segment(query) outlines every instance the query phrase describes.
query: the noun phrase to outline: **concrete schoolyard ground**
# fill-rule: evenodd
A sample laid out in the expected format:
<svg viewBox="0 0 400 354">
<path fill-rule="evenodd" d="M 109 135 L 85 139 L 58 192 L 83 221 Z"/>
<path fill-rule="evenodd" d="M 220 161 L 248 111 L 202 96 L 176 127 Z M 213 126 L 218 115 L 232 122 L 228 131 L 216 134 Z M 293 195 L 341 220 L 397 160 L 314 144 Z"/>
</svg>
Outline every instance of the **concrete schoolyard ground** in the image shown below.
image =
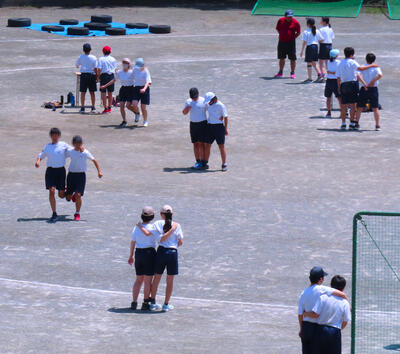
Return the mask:
<svg viewBox="0 0 400 354">
<path fill-rule="evenodd" d="M 324 117 L 323 84 L 300 84 L 306 77 L 306 65 L 298 60 L 297 79 L 271 79 L 277 71 L 275 17 L 253 17 L 245 10 L 210 11 L 193 8 L 143 8 L 64 9 L 58 8 L 3 8 L 0 14 L 0 43 L 2 50 L 0 61 L 0 137 L 2 144 L 0 179 L 0 353 L 300 353 L 296 306 L 299 295 L 308 282 L 308 270 L 315 265 L 322 265 L 331 275 L 340 274 L 351 280 L 352 215 L 361 210 L 398 211 L 399 175 L 399 54 L 400 23 L 388 20 L 382 15 L 362 15 L 356 19 L 332 19 L 336 34 L 335 47 L 355 46 L 357 60 L 363 64 L 366 52 L 374 51 L 385 75 L 380 87 L 382 131 L 374 132 L 373 114 L 363 114 L 359 132 L 339 131 L 338 111 L 331 120 Z M 75 109 L 65 114 L 41 108 L 41 104 L 75 90 L 75 62 L 85 41 L 92 44 L 93 54 L 100 56 L 103 45 L 110 45 L 116 59 L 145 57 L 153 79 L 148 129 L 133 125 L 133 115 L 128 115 L 128 128 L 117 129 L 120 119 L 117 109 L 110 115 L 79 115 Z M 169 313 L 142 313 L 129 311 L 134 272 L 127 263 L 131 231 L 144 205 L 149 204 L 157 208 L 166 203 L 172 205 L 185 233 L 185 243 L 180 252 L 180 274 L 177 278 L 172 302 L 177 308 Z M 90 165 L 81 222 L 73 222 L 73 205 L 57 199 L 60 221 L 54 224 L 45 222 L 51 214 L 44 185 L 45 164 L 35 170 L 34 164 L 37 154 L 49 140 L 47 131 L 54 126 L 59 127 L 67 143 L 76 133 L 83 136 L 85 145 L 97 158 L 103 170 L 104 179 L 97 179 L 94 167 Z M 189 168 L 193 162 L 187 119 L 181 112 L 191 86 L 197 86 L 203 94 L 211 89 L 226 104 L 230 119 L 227 147 L 229 172 L 221 173 L 219 151 L 213 146 L 209 172 L 193 172 Z M 8 17 L 30 17 L 34 23 L 57 21 L 62 18 L 89 19 L 91 14 L 109 13 L 119 22 L 168 23 L 174 28 L 172 34 L 89 38 L 68 38 L 46 33 L 5 27 Z M 349 352 L 350 330 L 344 330 L 344 352 Z"/>
</svg>

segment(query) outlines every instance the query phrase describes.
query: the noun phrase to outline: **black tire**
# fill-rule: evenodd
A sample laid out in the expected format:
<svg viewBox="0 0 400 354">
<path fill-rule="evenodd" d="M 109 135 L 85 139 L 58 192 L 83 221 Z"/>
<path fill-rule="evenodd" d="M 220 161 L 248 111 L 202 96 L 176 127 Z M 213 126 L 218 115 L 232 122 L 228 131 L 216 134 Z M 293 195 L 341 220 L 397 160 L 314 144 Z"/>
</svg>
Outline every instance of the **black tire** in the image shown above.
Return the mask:
<svg viewBox="0 0 400 354">
<path fill-rule="evenodd" d="M 29 18 L 11 18 L 9 19 L 8 20 L 8 27 L 27 27 L 31 25 L 31 19 Z"/>
<path fill-rule="evenodd" d="M 62 26 L 50 25 L 45 25 L 41 27 L 42 32 L 43 31 L 52 32 L 62 32 L 66 29 Z"/>
<path fill-rule="evenodd" d="M 112 26 L 108 23 L 103 23 L 91 22 L 87 22 L 89 23 L 85 23 L 84 26 L 85 27 L 89 28 L 91 30 L 96 30 L 105 31 L 106 29 L 107 28 Z"/>
<path fill-rule="evenodd" d="M 102 23 L 111 23 L 112 21 L 112 16 L 106 15 L 95 15 L 91 16 L 91 22 Z"/>
<path fill-rule="evenodd" d="M 59 22 L 60 25 L 76 25 L 80 22 L 78 20 L 74 19 L 61 19 Z"/>
<path fill-rule="evenodd" d="M 126 23 L 126 28 L 135 29 L 146 29 L 148 28 L 148 24 L 144 23 Z"/>
<path fill-rule="evenodd" d="M 85 27 L 69 27 L 67 30 L 67 34 L 70 35 L 80 35 L 84 36 L 85 35 L 89 35 L 89 29 Z"/>
<path fill-rule="evenodd" d="M 168 25 L 150 25 L 149 27 L 149 31 L 150 33 L 161 34 L 170 33 L 171 31 L 171 27 Z"/>
<path fill-rule="evenodd" d="M 126 35 L 126 29 L 122 28 L 112 27 L 105 29 L 105 33 L 109 35 Z"/>
</svg>

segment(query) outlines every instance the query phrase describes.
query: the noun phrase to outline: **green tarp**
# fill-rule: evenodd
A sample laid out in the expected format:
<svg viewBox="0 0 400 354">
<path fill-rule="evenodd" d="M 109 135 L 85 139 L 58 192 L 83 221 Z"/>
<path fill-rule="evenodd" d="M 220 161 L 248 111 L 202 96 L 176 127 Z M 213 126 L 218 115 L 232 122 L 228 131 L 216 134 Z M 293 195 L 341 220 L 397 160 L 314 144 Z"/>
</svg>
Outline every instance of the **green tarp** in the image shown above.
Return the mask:
<svg viewBox="0 0 400 354">
<path fill-rule="evenodd" d="M 400 0 L 387 0 L 387 3 L 389 15 L 391 19 L 395 20 L 399 20 L 400 18 Z"/>
</svg>

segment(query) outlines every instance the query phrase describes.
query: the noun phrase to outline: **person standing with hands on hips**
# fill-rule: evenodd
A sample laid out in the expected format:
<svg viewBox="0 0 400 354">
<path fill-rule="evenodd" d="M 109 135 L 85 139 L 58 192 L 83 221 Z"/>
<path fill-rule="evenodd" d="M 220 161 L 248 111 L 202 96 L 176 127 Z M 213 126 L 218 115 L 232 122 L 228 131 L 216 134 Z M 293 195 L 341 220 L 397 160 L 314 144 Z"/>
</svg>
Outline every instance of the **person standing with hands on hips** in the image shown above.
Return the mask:
<svg viewBox="0 0 400 354">
<path fill-rule="evenodd" d="M 111 109 L 113 98 L 114 87 L 114 83 L 104 86 L 114 79 L 114 75 L 116 68 L 116 62 L 115 58 L 111 56 L 111 49 L 109 46 L 105 46 L 103 49 L 104 56 L 98 59 L 97 70 L 97 79 L 100 83 L 101 98 L 103 103 L 104 109 L 103 114 L 107 113 L 111 113 Z"/>
<path fill-rule="evenodd" d="M 138 105 L 140 101 L 141 105 L 141 109 L 143 116 L 143 126 L 146 127 L 148 126 L 148 122 L 147 117 L 148 117 L 147 106 L 150 105 L 150 92 L 151 78 L 149 70 L 145 67 L 144 58 L 137 58 L 133 71 L 134 83 L 132 109 L 135 114 L 135 122 L 139 122 L 139 117 L 140 115 Z"/>
</svg>

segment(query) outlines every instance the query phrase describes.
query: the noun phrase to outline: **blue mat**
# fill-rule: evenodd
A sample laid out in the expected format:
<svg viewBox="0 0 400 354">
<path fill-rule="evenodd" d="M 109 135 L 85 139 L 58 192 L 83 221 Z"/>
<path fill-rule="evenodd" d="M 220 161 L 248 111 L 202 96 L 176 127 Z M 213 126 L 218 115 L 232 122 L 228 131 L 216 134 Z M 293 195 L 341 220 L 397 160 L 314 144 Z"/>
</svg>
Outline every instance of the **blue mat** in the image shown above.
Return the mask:
<svg viewBox="0 0 400 354">
<path fill-rule="evenodd" d="M 89 21 L 83 21 L 76 25 L 61 25 L 58 23 L 51 23 L 33 24 L 28 27 L 23 27 L 25 28 L 42 32 L 47 33 L 47 31 L 42 31 L 42 26 L 47 25 L 55 25 L 64 27 L 64 31 L 60 32 L 50 32 L 53 34 L 71 37 L 77 37 L 100 36 L 109 36 L 104 31 L 94 30 L 90 30 L 88 35 L 84 36 L 70 35 L 67 34 L 67 29 L 70 27 L 84 27 L 84 24 Z M 146 29 L 133 29 L 125 28 L 125 24 L 121 23 L 111 22 L 112 27 L 117 27 L 126 29 L 126 35 L 145 34 L 150 33 L 148 28 Z"/>
</svg>

